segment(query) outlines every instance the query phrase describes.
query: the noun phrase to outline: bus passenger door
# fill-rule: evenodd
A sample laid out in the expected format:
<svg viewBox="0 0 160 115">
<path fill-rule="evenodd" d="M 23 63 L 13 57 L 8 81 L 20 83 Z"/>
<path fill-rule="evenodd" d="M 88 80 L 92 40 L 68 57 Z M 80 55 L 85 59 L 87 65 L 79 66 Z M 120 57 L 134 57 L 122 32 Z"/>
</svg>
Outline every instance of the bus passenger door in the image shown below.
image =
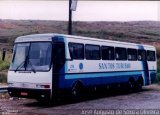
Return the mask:
<svg viewBox="0 0 160 115">
<path fill-rule="evenodd" d="M 59 81 L 60 75 L 64 73 L 64 69 L 63 69 L 65 61 L 65 44 L 62 42 L 56 42 L 53 46 L 53 67 L 52 82 L 52 97 L 55 96 L 57 96 L 59 88 Z"/>
</svg>

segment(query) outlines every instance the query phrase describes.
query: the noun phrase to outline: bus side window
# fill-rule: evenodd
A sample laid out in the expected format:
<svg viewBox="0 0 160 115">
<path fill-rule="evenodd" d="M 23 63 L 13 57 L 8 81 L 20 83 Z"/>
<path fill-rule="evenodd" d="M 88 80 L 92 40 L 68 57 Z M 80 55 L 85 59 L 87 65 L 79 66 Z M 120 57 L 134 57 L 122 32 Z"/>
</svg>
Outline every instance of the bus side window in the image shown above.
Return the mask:
<svg viewBox="0 0 160 115">
<path fill-rule="evenodd" d="M 69 43 L 68 46 L 69 46 L 69 50 L 71 59 L 82 60 L 84 59 L 84 45 L 80 43 Z"/>
<path fill-rule="evenodd" d="M 147 60 L 146 59 L 146 51 L 144 50 L 138 50 L 138 60 L 143 61 Z"/>
<path fill-rule="evenodd" d="M 115 50 L 116 56 L 116 60 L 127 60 L 127 55 L 126 48 L 124 48 L 116 47 Z"/>
<path fill-rule="evenodd" d="M 88 44 L 86 45 L 85 46 L 85 55 L 87 60 L 100 60 L 101 59 L 100 46 L 98 45 L 94 45 Z"/>
<path fill-rule="evenodd" d="M 147 60 L 150 61 L 155 61 L 155 51 L 149 51 L 148 49 L 147 54 Z"/>
<path fill-rule="evenodd" d="M 127 51 L 128 56 L 128 60 L 135 61 L 137 60 L 137 50 L 136 49 L 132 49 L 128 48 Z M 141 58 L 140 56 L 139 58 Z"/>
<path fill-rule="evenodd" d="M 106 46 L 102 46 L 101 49 L 102 55 L 102 59 L 105 60 L 114 60 L 114 47 Z"/>
</svg>

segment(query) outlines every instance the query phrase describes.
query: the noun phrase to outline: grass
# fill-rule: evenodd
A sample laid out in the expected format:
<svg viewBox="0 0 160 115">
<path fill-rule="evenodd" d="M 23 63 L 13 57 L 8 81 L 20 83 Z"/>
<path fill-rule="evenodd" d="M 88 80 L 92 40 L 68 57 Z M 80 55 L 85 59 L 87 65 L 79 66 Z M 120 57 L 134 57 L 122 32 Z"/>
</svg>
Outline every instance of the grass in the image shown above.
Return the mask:
<svg viewBox="0 0 160 115">
<path fill-rule="evenodd" d="M 7 61 L 4 61 L 0 60 L 0 71 L 3 71 L 8 70 L 10 63 L 7 59 Z"/>
<path fill-rule="evenodd" d="M 8 52 L 6 54 L 5 60 L 3 62 L 1 58 L 0 60 L 0 71 L 4 71 L 8 70 L 10 64 L 11 54 L 12 53 Z M 0 52 L 1 56 L 0 54 L 0 57 L 2 57 L 2 53 Z"/>
<path fill-rule="evenodd" d="M 2 61 L 1 57 L 2 59 L 2 54 L 0 51 L 0 83 L 7 83 L 7 72 L 9 68 L 11 56 L 11 53 L 8 51 L 7 50 L 6 56 L 4 61 Z"/>
<path fill-rule="evenodd" d="M 7 83 L 7 72 L 0 72 L 0 83 Z"/>
</svg>

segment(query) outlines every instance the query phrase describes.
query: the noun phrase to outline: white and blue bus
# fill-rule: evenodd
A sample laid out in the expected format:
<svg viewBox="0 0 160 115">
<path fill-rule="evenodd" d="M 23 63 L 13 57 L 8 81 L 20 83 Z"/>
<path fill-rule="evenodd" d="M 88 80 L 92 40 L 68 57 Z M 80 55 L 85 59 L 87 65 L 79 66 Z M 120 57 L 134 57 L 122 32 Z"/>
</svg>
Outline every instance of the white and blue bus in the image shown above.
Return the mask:
<svg viewBox="0 0 160 115">
<path fill-rule="evenodd" d="M 95 89 L 99 87 L 106 87 L 115 84 L 121 85 L 122 84 L 127 84 L 127 87 L 130 89 L 142 88 L 142 86 L 148 85 L 154 82 L 156 78 L 156 72 L 157 68 L 156 59 L 156 52 L 155 47 L 147 45 L 138 44 L 123 42 L 107 40 L 85 37 L 57 34 L 38 34 L 23 36 L 18 37 L 15 41 L 12 58 L 10 66 L 8 73 L 8 90 L 9 94 L 13 97 L 19 97 L 41 99 L 53 99 L 60 96 L 64 93 L 70 93 L 75 96 L 87 89 Z"/>
</svg>

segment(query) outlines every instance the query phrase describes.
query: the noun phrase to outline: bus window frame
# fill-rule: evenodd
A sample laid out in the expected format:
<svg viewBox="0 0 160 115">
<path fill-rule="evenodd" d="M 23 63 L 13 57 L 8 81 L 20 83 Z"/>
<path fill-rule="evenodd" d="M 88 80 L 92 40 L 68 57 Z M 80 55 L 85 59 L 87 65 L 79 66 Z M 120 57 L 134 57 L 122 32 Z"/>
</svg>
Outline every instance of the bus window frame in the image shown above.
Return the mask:
<svg viewBox="0 0 160 115">
<path fill-rule="evenodd" d="M 127 57 L 128 61 L 137 61 L 138 59 L 138 50 L 133 48 L 127 48 Z M 128 50 L 135 50 L 136 52 L 136 59 L 129 59 L 128 57 L 129 55 Z"/>
<path fill-rule="evenodd" d="M 115 59 L 118 61 L 127 61 L 128 60 L 127 53 L 127 48 L 125 47 L 115 47 Z M 117 51 L 116 50 L 119 49 L 125 49 L 125 59 L 117 58 L 117 57 L 116 54 L 117 56 Z"/>
<path fill-rule="evenodd" d="M 68 44 L 68 48 L 71 60 L 84 60 L 85 58 L 85 47 L 83 43 L 70 42 Z M 76 44 L 83 45 L 83 58 L 80 59 L 74 58 L 73 57 L 71 54 L 71 53 L 69 45 L 71 44 Z"/>
<path fill-rule="evenodd" d="M 101 52 L 101 46 L 100 45 L 90 44 L 85 44 L 85 50 L 84 48 L 85 52 L 85 59 L 88 60 L 101 60 L 102 59 Z M 99 59 L 87 59 L 86 56 L 86 46 L 98 46 L 99 48 Z"/>
<path fill-rule="evenodd" d="M 102 45 L 101 48 L 101 59 L 104 60 L 111 60 L 109 61 L 115 60 L 115 47 L 113 46 L 108 46 Z M 114 59 L 104 59 L 103 56 L 102 48 L 104 47 L 113 48 L 113 56 L 112 54 L 113 58 Z"/>
<path fill-rule="evenodd" d="M 152 50 L 147 50 L 146 53 L 147 58 L 146 56 L 147 60 L 148 61 L 152 62 L 156 61 L 156 52 Z M 148 52 L 154 52 L 154 60 L 148 60 Z"/>
</svg>

